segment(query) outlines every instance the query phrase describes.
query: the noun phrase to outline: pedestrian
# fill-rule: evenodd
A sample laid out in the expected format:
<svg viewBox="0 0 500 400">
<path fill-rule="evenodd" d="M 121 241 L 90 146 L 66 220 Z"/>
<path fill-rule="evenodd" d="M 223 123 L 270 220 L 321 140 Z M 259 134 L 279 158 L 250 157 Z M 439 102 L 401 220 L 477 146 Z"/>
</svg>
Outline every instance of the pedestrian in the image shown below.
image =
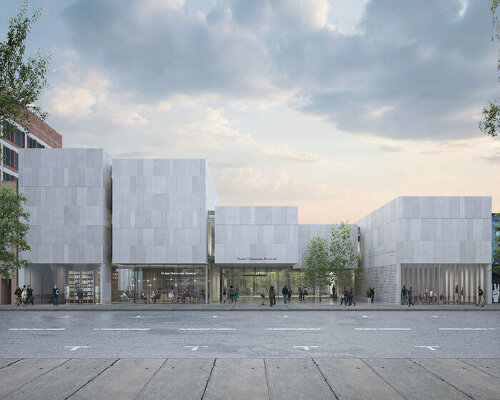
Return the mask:
<svg viewBox="0 0 500 400">
<path fill-rule="evenodd" d="M 332 285 L 332 298 L 335 298 L 336 296 L 336 290 L 335 285 Z"/>
<path fill-rule="evenodd" d="M 459 298 L 458 295 L 459 289 L 459 285 L 458 282 L 455 286 L 454 304 L 455 303 L 457 302 Z"/>
<path fill-rule="evenodd" d="M 352 303 L 354 307 L 355 305 L 356 307 L 356 303 L 354 301 L 354 297 L 353 288 L 351 287 L 349 287 L 348 294 L 348 298 L 349 304 L 348 304 L 350 307 Z"/>
<path fill-rule="evenodd" d="M 53 306 L 58 306 L 58 302 L 59 290 L 57 287 L 57 285 L 54 285 L 54 287 L 52 291 L 53 302 Z"/>
<path fill-rule="evenodd" d="M 29 304 L 34 305 L 34 301 L 33 290 L 29 284 L 27 287 L 27 300 Z"/>
<path fill-rule="evenodd" d="M 262 286 L 260 290 L 261 301 L 261 305 L 264 306 L 265 304 L 265 300 L 266 290 L 264 286 Z"/>
<path fill-rule="evenodd" d="M 282 292 L 284 303 L 285 304 L 287 304 L 288 292 L 287 286 L 286 285 L 282 288 Z"/>
<path fill-rule="evenodd" d="M 239 296 L 239 287 L 236 287 L 234 290 L 234 303 L 236 304 L 237 301 Z"/>
<path fill-rule="evenodd" d="M 303 299 L 303 288 L 299 285 L 298 289 L 299 297 L 299 301 L 302 301 Z"/>
<path fill-rule="evenodd" d="M 375 289 L 372 287 L 371 286 L 370 293 L 371 303 L 375 302 L 374 301 Z"/>
<path fill-rule="evenodd" d="M 303 291 L 303 301 L 307 301 L 308 292 L 307 287 L 308 286 L 304 286 Z"/>
<path fill-rule="evenodd" d="M 77 291 L 78 304 L 83 304 L 83 295 L 84 293 L 82 288 L 78 286 Z"/>
<path fill-rule="evenodd" d="M 19 307 L 20 307 L 21 303 L 21 297 L 22 291 L 20 287 L 18 285 L 14 293 L 16 298 L 16 306 Z"/>
<path fill-rule="evenodd" d="M 480 286 L 478 286 L 478 301 L 477 306 L 481 306 L 484 307 L 484 301 L 483 297 L 484 293 Z"/>
<path fill-rule="evenodd" d="M 292 290 L 291 286 L 289 289 L 288 287 L 288 302 L 291 303 Z"/>
<path fill-rule="evenodd" d="M 347 305 L 347 292 L 346 287 L 343 287 L 343 290 L 340 297 L 340 306 L 344 305 L 343 304 Z"/>
<path fill-rule="evenodd" d="M 21 294 L 21 308 L 23 308 L 26 304 L 27 306 L 27 294 L 26 285 L 24 285 Z"/>
<path fill-rule="evenodd" d="M 405 285 L 404 284 L 402 291 L 401 289 L 402 301 L 402 305 L 408 304 L 407 303 L 407 290 Z"/>
<path fill-rule="evenodd" d="M 232 285 L 231 284 L 228 292 L 229 299 L 229 303 L 232 304 L 234 300 L 234 289 Z"/>
<path fill-rule="evenodd" d="M 222 298 L 223 304 L 227 303 L 226 302 L 227 296 L 227 290 L 225 286 L 223 289 Z"/>
<path fill-rule="evenodd" d="M 462 303 L 465 303 L 465 294 L 464 287 L 462 286 L 460 291 L 461 299 Z"/>
<path fill-rule="evenodd" d="M 275 297 L 276 293 L 274 287 L 272 286 L 270 286 L 269 290 L 269 294 L 270 306 L 272 307 L 275 303 Z"/>
<path fill-rule="evenodd" d="M 410 289 L 408 291 L 408 307 L 413 306 L 414 308 L 413 295 L 413 290 L 411 286 Z"/>
<path fill-rule="evenodd" d="M 433 304 L 434 300 L 434 293 L 432 289 L 430 289 L 429 294 L 429 304 Z"/>
</svg>

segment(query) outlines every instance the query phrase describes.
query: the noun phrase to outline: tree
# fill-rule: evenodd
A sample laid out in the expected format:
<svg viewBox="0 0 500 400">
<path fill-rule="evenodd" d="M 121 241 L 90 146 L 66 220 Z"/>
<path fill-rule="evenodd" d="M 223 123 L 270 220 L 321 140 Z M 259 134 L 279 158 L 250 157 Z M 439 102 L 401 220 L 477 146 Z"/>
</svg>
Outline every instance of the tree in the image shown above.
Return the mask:
<svg viewBox="0 0 500 400">
<path fill-rule="evenodd" d="M 493 101 L 489 101 L 489 105 L 483 109 L 482 113 L 485 118 L 479 123 L 479 127 L 481 131 L 490 136 L 495 137 L 499 134 L 500 130 L 500 107 L 495 98 Z M 492 41 L 496 41 L 500 42 L 500 24 L 497 16 L 496 15 L 496 10 L 500 3 L 500 0 L 493 0 L 491 7 L 493 25 L 495 29 L 495 33 L 492 37 Z M 499 56 L 497 60 L 497 71 L 500 72 L 500 49 L 499 51 Z M 498 80 L 500 83 L 500 75 Z"/>
<path fill-rule="evenodd" d="M 0 189 L 0 275 L 8 280 L 14 271 L 18 268 L 28 267 L 32 264 L 27 260 L 19 260 L 18 251 L 29 251 L 31 249 L 26 239 L 26 235 L 29 229 L 29 220 L 30 214 L 23 209 L 23 204 L 26 200 L 24 195 L 15 193 L 12 188 L 1 186 Z"/>
<path fill-rule="evenodd" d="M 48 64 L 50 60 L 50 54 L 42 55 L 39 49 L 33 57 L 25 57 L 26 45 L 26 40 L 32 25 L 41 14 L 41 9 L 37 10 L 31 17 L 27 17 L 28 0 L 24 0 L 18 14 L 10 19 L 6 42 L 0 42 L 0 117 L 8 118 L 16 122 L 29 132 L 31 126 L 30 121 L 33 114 L 42 119 L 46 118 L 47 114 L 41 111 L 40 107 L 34 105 L 47 86 L 46 76 Z"/>
<path fill-rule="evenodd" d="M 318 237 L 313 237 L 308 244 L 308 250 L 305 259 L 306 268 L 304 270 L 305 277 L 309 284 L 316 288 L 336 283 L 339 285 L 349 283 L 355 274 L 358 273 L 358 257 L 355 246 L 351 237 L 351 232 L 348 224 L 341 222 L 341 224 L 331 226 L 330 237 L 328 241 Z"/>
<path fill-rule="evenodd" d="M 327 241 L 319 237 L 313 237 L 308 243 L 308 250 L 305 259 L 305 263 L 306 267 L 304 273 L 305 278 L 309 285 L 315 288 L 331 284 L 330 264 L 330 259 Z"/>
<path fill-rule="evenodd" d="M 352 240 L 350 227 L 346 223 L 342 222 L 338 225 L 331 226 L 331 234 L 329 251 L 331 262 L 331 272 L 338 285 L 350 283 L 353 277 L 358 271 L 358 257 L 355 246 Z"/>
</svg>

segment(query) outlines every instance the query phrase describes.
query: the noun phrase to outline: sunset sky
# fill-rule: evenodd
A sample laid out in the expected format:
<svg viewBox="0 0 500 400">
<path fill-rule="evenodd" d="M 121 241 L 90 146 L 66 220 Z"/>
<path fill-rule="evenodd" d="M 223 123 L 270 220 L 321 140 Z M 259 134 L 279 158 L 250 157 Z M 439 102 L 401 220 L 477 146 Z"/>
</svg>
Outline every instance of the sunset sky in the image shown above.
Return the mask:
<svg viewBox="0 0 500 400">
<path fill-rule="evenodd" d="M 52 52 L 48 88 L 39 104 L 51 115 L 47 122 L 63 135 L 63 147 L 102 147 L 115 158 L 206 158 L 223 205 L 298 205 L 300 223 L 334 223 L 342 220 L 355 221 L 399 195 L 493 195 L 493 210 L 500 213 L 500 138 L 486 138 L 478 128 L 482 110 L 489 99 L 500 98 L 497 70 L 498 42 L 492 42 L 491 0 L 422 1 L 282 0 L 221 1 L 217 0 L 30 0 L 29 13 L 41 7 L 43 15 L 33 27 L 29 40 L 28 52 L 39 49 Z M 18 0 L 0 0 L 0 42 L 5 40 L 9 18 L 16 14 L 20 4 Z"/>
</svg>

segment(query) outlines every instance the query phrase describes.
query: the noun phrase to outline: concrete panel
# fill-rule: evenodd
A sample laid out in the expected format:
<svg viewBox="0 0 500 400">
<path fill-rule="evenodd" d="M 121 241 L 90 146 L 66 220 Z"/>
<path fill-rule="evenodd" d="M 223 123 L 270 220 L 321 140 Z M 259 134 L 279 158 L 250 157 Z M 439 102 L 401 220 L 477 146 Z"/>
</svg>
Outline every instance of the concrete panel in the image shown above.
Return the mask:
<svg viewBox="0 0 500 400">
<path fill-rule="evenodd" d="M 465 400 L 470 398 L 466 395 L 452 386 L 410 360 L 402 359 L 364 359 L 363 361 L 378 375 L 383 379 L 407 400 L 436 399 L 448 399 Z M 416 375 L 420 378 L 415 379 Z"/>
<path fill-rule="evenodd" d="M 21 359 L 13 358 L 1 358 L 0 361 L 0 369 L 1 369 L 14 363 L 20 360 Z"/>
<path fill-rule="evenodd" d="M 68 399 L 92 399 L 97 400 L 118 399 L 122 400 L 133 399 L 140 391 L 156 372 L 164 363 L 166 359 L 120 359 L 95 379 L 73 395 Z"/>
<path fill-rule="evenodd" d="M 291 399 L 298 400 L 310 400 L 313 398 L 316 400 L 326 399 L 324 400 L 335 398 L 334 394 L 328 385 L 317 367 L 311 359 L 265 359 L 270 399 L 283 400 Z"/>
<path fill-rule="evenodd" d="M 168 400 L 191 399 L 201 399 L 210 376 L 214 363 L 214 359 L 168 359 L 152 378 L 139 393 L 136 397 L 142 400 L 152 400 L 163 399 Z"/>
<path fill-rule="evenodd" d="M 21 387 L 36 378 L 60 365 L 67 360 L 65 359 L 23 359 L 0 370 L 0 398 L 8 398 L 7 394 Z"/>
<path fill-rule="evenodd" d="M 232 399 L 244 397 L 248 399 L 261 400 L 267 400 L 269 397 L 267 386 L 265 368 L 263 359 L 217 359 L 203 399 L 211 400 L 220 399 Z"/>
<path fill-rule="evenodd" d="M 112 364 L 114 360 L 104 359 L 72 359 L 51 370 L 42 376 L 35 379 L 9 394 L 9 399 L 14 400 L 23 400 L 31 398 L 39 400 L 62 400 L 67 398 L 92 379 L 98 375 Z M 46 384 L 50 381 L 50 385 Z"/>
<path fill-rule="evenodd" d="M 500 379 L 490 375 L 456 359 L 416 359 L 415 362 L 437 376 L 475 399 L 482 399 L 486 400 L 498 398 L 500 387 Z"/>
<path fill-rule="evenodd" d="M 338 398 L 343 400 L 374 399 L 383 399 L 387 400 L 404 398 L 399 394 L 362 361 L 358 359 L 325 359 L 319 358 L 314 360 Z"/>
<path fill-rule="evenodd" d="M 494 358 L 490 359 L 461 359 L 461 361 L 491 375 L 496 376 L 494 377 L 500 378 L 500 369 L 498 365 L 498 359 L 492 359 Z"/>
</svg>

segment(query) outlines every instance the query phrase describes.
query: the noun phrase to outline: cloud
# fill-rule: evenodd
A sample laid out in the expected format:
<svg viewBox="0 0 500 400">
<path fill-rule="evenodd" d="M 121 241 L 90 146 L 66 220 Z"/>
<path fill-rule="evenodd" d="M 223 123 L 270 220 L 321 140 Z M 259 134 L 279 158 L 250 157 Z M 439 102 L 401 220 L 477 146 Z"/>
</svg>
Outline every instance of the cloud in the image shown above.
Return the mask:
<svg viewBox="0 0 500 400">
<path fill-rule="evenodd" d="M 312 153 L 297 153 L 293 151 L 286 145 L 282 146 L 265 146 L 261 147 L 259 152 L 264 155 L 302 163 L 326 163 L 327 161 L 319 155 Z"/>
</svg>

